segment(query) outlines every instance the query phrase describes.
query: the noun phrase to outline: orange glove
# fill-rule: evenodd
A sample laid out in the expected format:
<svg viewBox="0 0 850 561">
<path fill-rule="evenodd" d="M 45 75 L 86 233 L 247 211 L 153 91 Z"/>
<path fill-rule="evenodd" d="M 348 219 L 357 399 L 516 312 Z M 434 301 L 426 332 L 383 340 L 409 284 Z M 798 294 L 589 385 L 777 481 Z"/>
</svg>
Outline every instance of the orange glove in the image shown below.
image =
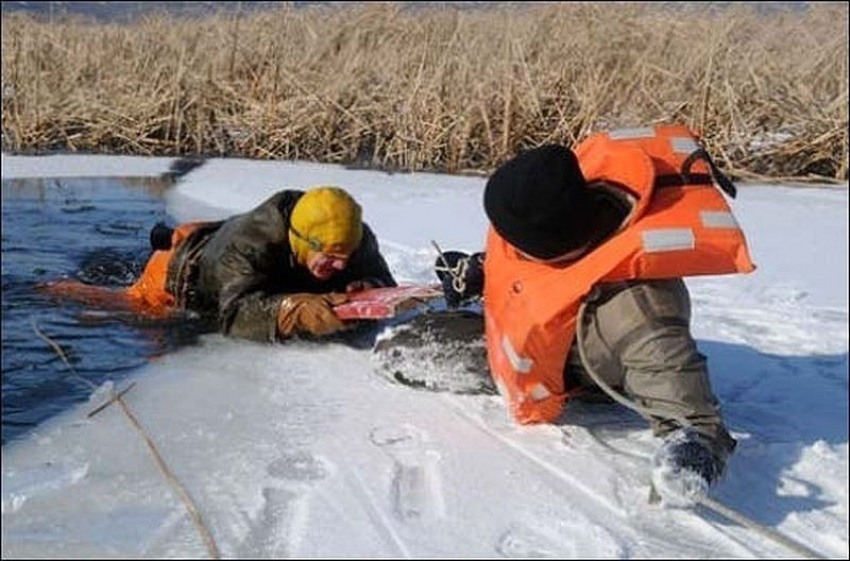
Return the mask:
<svg viewBox="0 0 850 561">
<path fill-rule="evenodd" d="M 331 334 L 347 327 L 333 312 L 333 306 L 344 303 L 347 299 L 347 295 L 336 293 L 319 294 L 301 293 L 289 295 L 282 300 L 277 317 L 277 329 L 279 338 L 284 338 L 301 333 L 305 333 L 319 336 Z"/>
</svg>

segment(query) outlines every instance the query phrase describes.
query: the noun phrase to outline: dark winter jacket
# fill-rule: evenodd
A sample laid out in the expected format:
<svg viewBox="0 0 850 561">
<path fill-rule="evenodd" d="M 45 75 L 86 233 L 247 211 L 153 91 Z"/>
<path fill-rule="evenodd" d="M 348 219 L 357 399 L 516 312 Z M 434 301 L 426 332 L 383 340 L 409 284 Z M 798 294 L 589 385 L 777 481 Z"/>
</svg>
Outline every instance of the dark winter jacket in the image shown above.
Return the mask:
<svg viewBox="0 0 850 561">
<path fill-rule="evenodd" d="M 374 286 L 396 286 L 395 282 L 379 250 L 375 235 L 364 222 L 362 241 L 349 260 L 346 268 L 325 281 L 314 278 L 306 268 L 297 264 L 289 243 L 288 232 L 291 211 L 304 191 L 286 190 L 277 193 L 253 210 L 200 228 L 178 247 L 169 265 L 168 290 L 176 296 L 179 305 L 204 314 L 215 314 L 221 331 L 227 335 L 261 341 L 275 341 L 277 316 L 281 301 L 287 294 L 304 292 L 315 293 L 344 292 L 347 284 L 357 280 L 367 281 Z"/>
</svg>

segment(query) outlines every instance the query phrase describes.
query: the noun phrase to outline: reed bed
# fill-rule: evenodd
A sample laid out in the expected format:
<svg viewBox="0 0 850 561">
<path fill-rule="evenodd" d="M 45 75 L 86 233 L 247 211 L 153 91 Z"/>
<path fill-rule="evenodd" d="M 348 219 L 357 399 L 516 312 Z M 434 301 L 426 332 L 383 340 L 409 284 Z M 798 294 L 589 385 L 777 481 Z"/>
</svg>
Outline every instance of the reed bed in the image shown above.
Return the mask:
<svg viewBox="0 0 850 561">
<path fill-rule="evenodd" d="M 2 17 L 2 150 L 23 153 L 61 151 L 141 155 L 206 156 L 309 160 L 388 169 L 488 173 L 517 151 L 546 143 L 573 144 L 590 132 L 606 128 L 678 122 L 697 129 L 719 166 L 735 177 L 846 182 L 848 175 L 848 3 L 811 4 L 799 11 L 761 13 L 746 3 L 715 11 L 688 4 L 586 3 L 495 5 L 480 9 L 417 7 L 385 3 L 297 8 L 288 4 L 266 12 L 213 14 L 200 20 L 151 15 L 131 25 L 68 19 L 46 23 L 18 13 Z"/>
</svg>

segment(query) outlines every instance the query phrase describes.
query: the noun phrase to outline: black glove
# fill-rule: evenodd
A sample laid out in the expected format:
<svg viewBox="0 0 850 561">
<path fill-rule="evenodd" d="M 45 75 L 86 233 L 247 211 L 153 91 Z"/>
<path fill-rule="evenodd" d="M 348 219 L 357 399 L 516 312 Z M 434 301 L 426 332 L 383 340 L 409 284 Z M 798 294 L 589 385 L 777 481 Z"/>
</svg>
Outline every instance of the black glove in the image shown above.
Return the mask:
<svg viewBox="0 0 850 561">
<path fill-rule="evenodd" d="M 435 272 L 441 283 L 448 307 L 455 308 L 482 296 L 484 280 L 483 262 L 485 254 L 480 252 L 472 255 L 457 251 L 447 251 L 438 256 L 435 265 Z"/>
<path fill-rule="evenodd" d="M 152 250 L 169 250 L 172 246 L 172 237 L 174 229 L 168 226 L 163 222 L 159 222 L 150 230 L 150 242 Z"/>
</svg>

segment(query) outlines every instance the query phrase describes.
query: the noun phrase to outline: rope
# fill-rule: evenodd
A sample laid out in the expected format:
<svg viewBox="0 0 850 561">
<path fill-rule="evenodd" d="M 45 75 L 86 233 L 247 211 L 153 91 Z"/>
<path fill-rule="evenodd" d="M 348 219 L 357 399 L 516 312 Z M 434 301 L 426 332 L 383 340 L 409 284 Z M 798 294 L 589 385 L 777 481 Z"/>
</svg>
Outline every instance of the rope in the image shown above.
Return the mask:
<svg viewBox="0 0 850 561">
<path fill-rule="evenodd" d="M 672 419 L 678 422 L 682 426 L 688 426 L 691 424 L 683 417 L 670 415 L 651 408 L 644 407 L 629 399 L 608 385 L 595 371 L 586 357 L 582 343 L 584 337 L 583 320 L 587 303 L 583 302 L 579 308 L 578 315 L 576 322 L 576 330 L 577 346 L 580 359 L 589 375 L 598 386 L 615 401 L 645 417 L 664 417 Z"/>
<path fill-rule="evenodd" d="M 713 499 L 706 496 L 699 499 L 699 503 L 711 509 L 732 521 L 755 531 L 764 537 L 783 545 L 801 556 L 812 559 L 825 559 L 821 555 L 802 544 L 774 530 L 752 520 Z M 587 303 L 583 302 L 579 308 L 576 326 L 576 343 L 581 361 L 586 371 L 598 386 L 614 400 L 644 416 L 653 417 L 661 416 L 657 410 L 644 407 L 627 398 L 609 386 L 598 374 L 587 359 L 582 344 L 584 338 L 583 319 Z M 665 415 L 686 427 L 690 424 L 682 417 Z"/>
<path fill-rule="evenodd" d="M 700 504 L 743 526 L 753 530 L 765 537 L 773 540 L 785 546 L 799 555 L 809 559 L 823 559 L 827 558 L 802 544 L 772 529 L 762 525 L 748 518 L 736 511 L 708 497 L 704 497 L 699 500 Z"/>
<path fill-rule="evenodd" d="M 221 557 L 217 546 L 191 496 L 165 462 L 153 441 L 132 412 L 122 396 L 130 389 L 129 387 L 118 395 L 114 390 L 110 390 L 111 395 L 108 403 L 117 402 L 133 427 L 142 438 L 153 457 L 160 471 L 180 498 L 199 532 L 211 558 L 217 559 Z M 59 345 L 43 333 L 33 320 L 32 326 L 36 335 L 53 348 L 73 376 L 93 389 L 97 389 L 97 385 L 77 374 Z M 92 416 L 104 407 L 100 407 L 88 415 Z"/>
<path fill-rule="evenodd" d="M 93 410 L 88 413 L 86 417 L 91 418 L 114 403 L 117 398 L 121 397 L 127 393 L 131 389 L 135 386 L 135 381 L 127 386 L 124 390 L 116 394 L 113 392 L 110 398 L 105 402 Z"/>
<path fill-rule="evenodd" d="M 431 240 L 440 258 L 443 263 L 443 267 L 435 266 L 435 270 L 447 272 L 452 278 L 452 288 L 460 295 L 464 294 L 466 287 L 465 278 L 469 263 L 469 259 L 460 259 L 454 268 L 450 267 L 442 251 L 435 240 Z"/>
</svg>

